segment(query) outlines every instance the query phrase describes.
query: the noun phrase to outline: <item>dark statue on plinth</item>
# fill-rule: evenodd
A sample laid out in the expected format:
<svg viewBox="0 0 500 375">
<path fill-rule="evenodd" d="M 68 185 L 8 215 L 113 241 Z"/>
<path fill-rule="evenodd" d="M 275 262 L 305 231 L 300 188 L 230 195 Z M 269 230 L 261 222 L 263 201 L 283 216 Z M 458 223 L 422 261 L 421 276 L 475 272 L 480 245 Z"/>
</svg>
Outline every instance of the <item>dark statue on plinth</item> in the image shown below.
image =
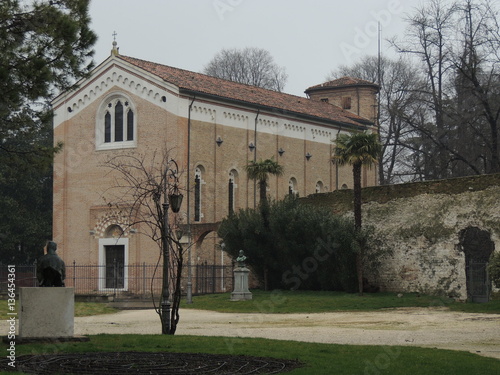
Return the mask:
<svg viewBox="0 0 500 375">
<path fill-rule="evenodd" d="M 57 249 L 57 244 L 52 241 L 48 241 L 46 247 L 46 254 L 39 259 L 37 263 L 37 277 L 40 287 L 63 287 L 65 286 L 64 282 L 66 274 L 64 261 L 55 253 Z"/>
<path fill-rule="evenodd" d="M 236 258 L 238 267 L 244 267 L 246 266 L 245 262 L 247 258 L 244 254 L 244 251 L 242 250 L 239 251 L 239 256 Z"/>
</svg>

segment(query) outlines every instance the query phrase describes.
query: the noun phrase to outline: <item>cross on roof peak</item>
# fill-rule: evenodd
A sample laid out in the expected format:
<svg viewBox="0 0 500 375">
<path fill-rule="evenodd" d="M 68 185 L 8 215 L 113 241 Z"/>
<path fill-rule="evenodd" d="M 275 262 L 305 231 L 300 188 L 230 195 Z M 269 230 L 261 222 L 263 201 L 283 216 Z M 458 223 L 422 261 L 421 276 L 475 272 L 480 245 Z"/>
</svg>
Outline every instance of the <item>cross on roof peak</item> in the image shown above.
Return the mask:
<svg viewBox="0 0 500 375">
<path fill-rule="evenodd" d="M 111 55 L 115 55 L 115 56 L 119 54 L 119 48 L 117 47 L 116 36 L 118 35 L 115 30 L 112 34 L 113 38 L 113 42 L 112 43 L 113 47 L 111 51 Z"/>
</svg>

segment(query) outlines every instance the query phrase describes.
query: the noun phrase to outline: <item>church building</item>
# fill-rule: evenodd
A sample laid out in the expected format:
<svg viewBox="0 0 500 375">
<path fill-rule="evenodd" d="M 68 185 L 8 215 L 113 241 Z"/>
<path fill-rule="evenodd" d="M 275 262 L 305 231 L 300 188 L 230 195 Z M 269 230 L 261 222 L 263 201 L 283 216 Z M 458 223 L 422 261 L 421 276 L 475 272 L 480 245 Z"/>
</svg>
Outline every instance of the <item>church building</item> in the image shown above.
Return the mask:
<svg viewBox="0 0 500 375">
<path fill-rule="evenodd" d="M 53 239 L 58 245 L 58 253 L 67 264 L 103 265 L 96 290 L 106 290 L 106 265 L 117 258 L 124 265 L 157 263 L 159 251 L 157 245 L 144 234 L 142 224 L 130 225 L 133 221 L 127 211 L 114 204 L 113 187 L 118 186 L 119 172 L 106 166 L 106 161 L 121 155 L 134 155 L 145 162 L 168 150 L 169 157 L 176 161 L 179 171 L 179 187 L 185 196 L 178 216 L 191 235 L 182 239 L 191 245 L 191 264 L 230 264 L 231 260 L 221 247 L 216 233 L 218 224 L 231 212 L 259 205 L 258 184 L 248 178 L 245 169 L 250 161 L 272 158 L 285 168 L 283 176 L 270 176 L 267 192 L 271 199 L 281 199 L 289 194 L 307 195 L 352 187 L 352 171 L 350 167 L 340 167 L 331 161 L 336 136 L 341 133 L 369 130 L 376 132 L 378 86 L 370 82 L 348 77 L 312 86 L 305 91 L 308 97 L 301 97 L 238 83 L 119 54 L 115 41 L 111 55 L 93 70 L 90 76 L 53 100 L 54 120 L 54 143 L 63 142 L 63 150 L 54 157 L 54 200 Z M 362 186 L 377 185 L 377 169 L 365 169 L 363 173 Z M 124 279 L 120 287 L 127 291 L 126 273 L 121 273 Z"/>
</svg>

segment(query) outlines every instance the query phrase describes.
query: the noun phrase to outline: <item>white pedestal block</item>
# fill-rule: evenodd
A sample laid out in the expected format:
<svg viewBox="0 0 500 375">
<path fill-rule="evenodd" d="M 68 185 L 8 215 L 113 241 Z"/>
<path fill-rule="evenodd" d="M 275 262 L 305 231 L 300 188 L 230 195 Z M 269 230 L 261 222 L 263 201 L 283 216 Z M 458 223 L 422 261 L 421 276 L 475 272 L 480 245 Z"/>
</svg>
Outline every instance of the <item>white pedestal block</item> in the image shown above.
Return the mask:
<svg viewBox="0 0 500 375">
<path fill-rule="evenodd" d="M 248 286 L 249 269 L 245 267 L 238 267 L 234 269 L 234 289 L 231 295 L 231 301 L 252 300 L 252 293 L 249 291 Z"/>
<path fill-rule="evenodd" d="M 74 289 L 63 287 L 38 287 L 36 288 L 20 288 L 19 335 L 20 338 L 56 338 L 73 337 L 74 333 Z"/>
</svg>

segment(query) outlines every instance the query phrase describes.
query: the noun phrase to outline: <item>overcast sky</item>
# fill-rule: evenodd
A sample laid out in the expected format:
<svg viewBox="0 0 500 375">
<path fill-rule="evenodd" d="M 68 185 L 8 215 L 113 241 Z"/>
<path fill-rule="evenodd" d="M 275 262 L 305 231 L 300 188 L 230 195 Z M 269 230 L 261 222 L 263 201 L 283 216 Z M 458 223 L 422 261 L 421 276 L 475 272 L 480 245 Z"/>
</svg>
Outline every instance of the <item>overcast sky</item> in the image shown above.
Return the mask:
<svg viewBox="0 0 500 375">
<path fill-rule="evenodd" d="M 116 39 L 121 54 L 193 71 L 200 72 L 219 50 L 226 48 L 258 47 L 269 51 L 278 65 L 285 67 L 288 77 L 284 92 L 302 96 L 306 88 L 324 82 L 328 74 L 340 65 L 353 63 L 365 54 L 377 54 L 377 21 L 382 25 L 382 39 L 395 35 L 404 36 L 405 25 L 404 20 L 424 0 L 92 0 L 90 10 L 93 30 L 97 33 L 99 39 L 95 46 L 95 59 L 98 64 L 109 56 L 113 39 L 112 33 L 116 31 Z M 382 40 L 382 53 L 387 54 L 391 53 L 387 42 Z"/>
</svg>

